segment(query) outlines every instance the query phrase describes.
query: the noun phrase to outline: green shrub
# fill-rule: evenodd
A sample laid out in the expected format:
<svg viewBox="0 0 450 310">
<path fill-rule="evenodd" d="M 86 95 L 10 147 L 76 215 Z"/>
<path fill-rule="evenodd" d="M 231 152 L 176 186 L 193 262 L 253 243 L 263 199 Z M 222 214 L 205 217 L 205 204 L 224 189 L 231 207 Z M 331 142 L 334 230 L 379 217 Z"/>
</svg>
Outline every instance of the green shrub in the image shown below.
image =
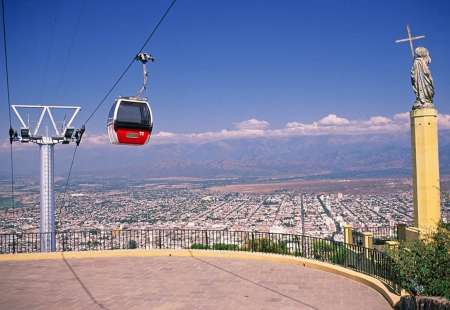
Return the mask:
<svg viewBox="0 0 450 310">
<path fill-rule="evenodd" d="M 239 250 L 239 246 L 235 244 L 231 244 L 217 243 L 219 244 L 214 244 L 212 248 L 215 250 L 227 250 L 234 251 Z"/>
<path fill-rule="evenodd" d="M 210 247 L 208 245 L 200 243 L 194 243 L 191 245 L 191 249 L 210 249 Z"/>
<path fill-rule="evenodd" d="M 95 229 L 90 229 L 89 232 L 89 234 L 96 235 L 101 232 L 99 231 L 101 230 Z"/>
<path fill-rule="evenodd" d="M 129 239 L 127 248 L 130 249 L 136 249 L 137 247 L 137 242 L 134 240 L 130 240 Z"/>
<path fill-rule="evenodd" d="M 266 238 L 256 238 L 258 239 L 249 240 L 244 244 L 243 249 L 247 251 L 261 252 L 266 253 L 270 253 L 287 254 L 288 250 L 286 242 L 282 241 L 276 241 Z"/>
<path fill-rule="evenodd" d="M 401 286 L 409 291 L 417 291 L 420 295 L 439 296 L 450 299 L 450 230 L 442 223 L 437 230 L 425 239 L 409 242 L 402 242 L 397 250 L 392 251 L 391 254 L 394 259 Z"/>
<path fill-rule="evenodd" d="M 336 264 L 343 265 L 345 264 L 348 251 L 344 246 L 340 245 L 341 246 L 337 246 L 336 252 L 334 252 L 331 259 L 332 263 Z"/>
<path fill-rule="evenodd" d="M 303 252 L 299 250 L 295 250 L 292 254 L 293 256 L 300 257 L 304 257 L 304 256 Z"/>
<path fill-rule="evenodd" d="M 345 262 L 348 253 L 346 252 L 348 251 L 343 244 L 335 243 L 333 241 L 323 240 L 318 240 L 313 243 L 313 254 L 315 258 L 324 261 L 331 262 L 335 264 L 343 265 Z"/>
<path fill-rule="evenodd" d="M 375 238 L 373 240 L 373 245 L 385 245 L 387 240 Z"/>
<path fill-rule="evenodd" d="M 444 226 L 442 227 L 450 231 L 450 222 L 448 223 L 443 223 L 440 225 Z"/>
<path fill-rule="evenodd" d="M 90 241 L 92 240 L 89 241 L 85 244 L 89 247 L 96 247 L 100 245 L 101 244 L 100 242 L 96 240 L 94 240 Z"/>
</svg>

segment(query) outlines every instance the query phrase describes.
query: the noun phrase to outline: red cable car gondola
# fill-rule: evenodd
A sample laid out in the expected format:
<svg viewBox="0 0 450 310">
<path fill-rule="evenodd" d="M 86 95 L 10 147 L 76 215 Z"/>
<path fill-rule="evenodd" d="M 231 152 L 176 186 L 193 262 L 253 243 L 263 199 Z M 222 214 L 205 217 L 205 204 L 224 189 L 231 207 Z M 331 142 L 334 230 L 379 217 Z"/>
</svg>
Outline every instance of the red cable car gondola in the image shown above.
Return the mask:
<svg viewBox="0 0 450 310">
<path fill-rule="evenodd" d="M 154 61 L 154 58 L 148 54 L 144 53 L 141 53 L 135 58 L 143 64 L 144 80 L 143 85 L 139 92 L 137 97 L 118 97 L 110 110 L 107 122 L 107 128 L 109 139 L 112 144 L 139 145 L 144 145 L 149 141 L 153 126 L 153 117 L 150 105 L 147 99 L 142 97 L 143 92 L 146 90 L 148 77 L 146 64 L 149 60 Z"/>
<path fill-rule="evenodd" d="M 116 100 L 110 111 L 107 124 L 108 135 L 111 143 L 113 144 L 142 145 L 146 144 L 149 140 L 152 132 L 153 122 L 152 112 L 149 103 L 145 100 L 133 97 L 121 97 Z"/>
</svg>

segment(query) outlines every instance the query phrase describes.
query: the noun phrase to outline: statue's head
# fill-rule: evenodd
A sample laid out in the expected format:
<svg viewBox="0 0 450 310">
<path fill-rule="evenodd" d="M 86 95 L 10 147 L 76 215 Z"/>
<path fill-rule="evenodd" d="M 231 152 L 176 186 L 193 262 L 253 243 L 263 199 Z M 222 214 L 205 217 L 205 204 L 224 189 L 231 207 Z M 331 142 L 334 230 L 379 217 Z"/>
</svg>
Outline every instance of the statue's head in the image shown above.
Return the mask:
<svg viewBox="0 0 450 310">
<path fill-rule="evenodd" d="M 415 50 L 415 58 L 419 58 L 425 60 L 427 64 L 431 63 L 431 57 L 430 57 L 428 49 L 424 47 L 417 47 Z"/>
</svg>

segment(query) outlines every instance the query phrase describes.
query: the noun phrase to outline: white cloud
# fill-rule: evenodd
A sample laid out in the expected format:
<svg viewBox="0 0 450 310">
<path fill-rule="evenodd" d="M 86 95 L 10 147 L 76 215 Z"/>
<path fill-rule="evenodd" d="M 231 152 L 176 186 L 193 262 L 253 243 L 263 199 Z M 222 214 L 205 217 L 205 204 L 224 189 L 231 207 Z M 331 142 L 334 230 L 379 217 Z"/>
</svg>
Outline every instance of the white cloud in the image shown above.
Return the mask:
<svg viewBox="0 0 450 310">
<path fill-rule="evenodd" d="M 171 137 L 175 135 L 174 133 L 161 131 L 157 133 L 156 136 L 163 137 L 161 138 L 167 137 Z"/>
<path fill-rule="evenodd" d="M 253 118 L 245 121 L 234 123 L 235 128 L 239 129 L 240 130 L 261 130 L 269 128 L 270 126 L 269 122 L 262 120 L 258 120 Z"/>
<path fill-rule="evenodd" d="M 87 132 L 83 135 L 82 142 L 83 144 L 96 145 L 103 145 L 109 143 L 109 139 L 107 134 L 91 134 Z"/>
<path fill-rule="evenodd" d="M 268 138 L 274 139 L 301 136 L 328 135 L 348 135 L 377 134 L 384 133 L 389 134 L 405 132 L 409 131 L 409 112 L 395 114 L 391 117 L 379 116 L 374 116 L 364 120 L 351 120 L 337 116 L 336 114 L 330 114 L 324 117 L 319 120 L 308 123 L 295 121 L 289 122 L 283 127 L 275 129 L 270 128 L 270 123 L 264 120 L 251 119 L 233 124 L 235 129 L 225 129 L 218 131 L 211 131 L 196 133 L 178 133 L 162 131 L 153 134 L 149 145 L 167 144 L 172 143 L 203 143 L 231 139 Z M 86 133 L 81 144 L 86 147 L 92 146 L 105 145 L 109 145 L 109 140 L 106 134 L 94 134 Z M 450 114 L 439 114 L 439 125 L 440 129 L 450 129 Z M 9 140 L 0 140 L 0 150 L 4 151 L 9 150 Z M 15 143 L 14 147 L 19 149 L 27 146 Z"/>
<path fill-rule="evenodd" d="M 402 113 L 398 113 L 393 116 L 394 121 L 395 120 L 402 121 L 409 121 L 410 113 L 408 112 L 404 112 Z"/>
<path fill-rule="evenodd" d="M 450 114 L 439 114 L 438 116 L 438 120 L 439 128 L 442 129 L 450 129 Z"/>
<path fill-rule="evenodd" d="M 386 125 L 392 122 L 392 120 L 386 117 L 380 116 L 374 116 L 369 119 L 369 124 L 372 125 L 378 126 L 382 125 Z"/>
<path fill-rule="evenodd" d="M 337 126 L 346 125 L 350 123 L 351 122 L 347 119 L 336 116 L 338 115 L 332 114 L 330 114 L 325 117 L 321 119 L 320 119 L 318 123 L 321 125 L 330 126 Z"/>
<path fill-rule="evenodd" d="M 185 134 L 181 133 L 172 133 L 156 134 L 153 139 L 153 144 L 182 143 L 202 143 L 230 139 L 240 139 L 264 137 L 267 138 L 278 138 L 314 135 L 349 135 L 379 133 L 389 133 L 405 131 L 409 130 L 409 123 L 404 120 L 403 114 L 398 114 L 391 118 L 383 116 L 376 116 L 372 117 L 367 120 L 350 120 L 333 114 L 329 114 L 319 120 L 308 123 L 292 121 L 287 123 L 284 127 L 276 129 L 271 129 L 269 122 L 262 120 L 252 119 L 233 124 L 236 129 L 232 130 L 225 129 L 218 131 Z"/>
</svg>

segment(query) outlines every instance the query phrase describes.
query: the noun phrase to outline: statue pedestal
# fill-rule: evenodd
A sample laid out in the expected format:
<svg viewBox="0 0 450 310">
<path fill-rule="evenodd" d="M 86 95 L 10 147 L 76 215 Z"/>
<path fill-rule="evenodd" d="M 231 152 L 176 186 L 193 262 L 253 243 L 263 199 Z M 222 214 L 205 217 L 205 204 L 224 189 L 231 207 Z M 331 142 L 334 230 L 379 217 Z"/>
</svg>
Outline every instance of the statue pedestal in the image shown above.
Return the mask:
<svg viewBox="0 0 450 310">
<path fill-rule="evenodd" d="M 435 230 L 440 220 L 440 193 L 439 170 L 438 143 L 437 110 L 432 108 L 427 108 L 417 109 L 410 112 L 412 152 L 413 174 L 414 212 L 414 225 L 422 233 L 428 233 Z"/>
</svg>

